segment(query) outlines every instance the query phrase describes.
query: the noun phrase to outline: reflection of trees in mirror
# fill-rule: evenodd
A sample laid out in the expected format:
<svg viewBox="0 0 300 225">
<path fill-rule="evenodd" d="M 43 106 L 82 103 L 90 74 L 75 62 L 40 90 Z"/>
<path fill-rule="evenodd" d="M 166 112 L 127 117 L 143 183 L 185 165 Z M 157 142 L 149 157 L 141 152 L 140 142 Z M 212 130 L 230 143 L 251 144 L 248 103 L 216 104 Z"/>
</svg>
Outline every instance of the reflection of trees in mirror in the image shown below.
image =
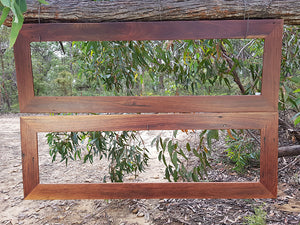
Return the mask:
<svg viewBox="0 0 300 225">
<path fill-rule="evenodd" d="M 139 173 L 144 173 L 148 166 L 150 157 L 156 156 L 163 167 L 164 165 L 164 178 L 168 180 L 177 182 L 182 181 L 188 182 L 211 181 L 236 181 L 229 175 L 233 171 L 239 172 L 243 177 L 249 167 L 259 167 L 259 142 L 258 133 L 254 130 L 180 130 L 174 131 L 154 131 L 150 132 L 126 131 L 113 132 L 109 131 L 103 132 L 81 132 L 47 133 L 47 140 L 50 147 L 50 153 L 53 163 L 60 154 L 61 161 L 69 162 L 69 160 L 79 160 L 92 163 L 97 159 L 108 161 L 108 171 L 103 179 L 105 183 L 109 177 L 111 182 L 122 182 L 126 176 L 133 174 L 136 178 Z M 247 174 L 247 179 L 240 177 L 242 181 L 257 179 L 258 174 L 257 168 L 252 175 Z M 152 139 L 151 144 L 147 142 Z M 227 151 L 227 155 L 223 154 Z M 221 170 L 223 174 L 219 174 Z"/>
<path fill-rule="evenodd" d="M 189 95 L 226 95 L 253 94 L 260 92 L 262 68 L 263 40 L 259 39 L 248 40 L 232 39 L 233 40 L 185 40 L 163 41 L 117 41 L 87 42 L 63 42 L 31 43 L 35 91 L 35 95 L 60 95 L 64 94 L 56 91 L 57 87 L 55 81 L 58 77 L 60 72 L 67 71 L 72 74 L 72 92 L 67 95 L 100 95 L 104 96 L 119 95 L 149 96 Z"/>
<path fill-rule="evenodd" d="M 65 95 L 68 96 L 72 95 L 73 84 L 76 79 L 76 63 L 72 55 L 74 54 L 75 48 L 71 48 L 71 43 L 66 43 L 63 45 L 59 42 L 43 42 L 39 43 L 31 43 L 31 51 L 32 63 L 34 78 L 34 87 L 35 95 L 39 96 L 44 95 L 61 96 Z"/>
<path fill-rule="evenodd" d="M 50 147 L 50 154 L 52 158 L 52 162 L 56 160 L 57 154 L 61 155 L 61 161 L 65 161 L 67 165 L 69 159 L 74 160 L 78 159 L 87 162 L 93 163 L 95 157 L 99 157 L 100 161 L 103 158 L 109 160 L 109 177 L 112 182 L 122 182 L 125 174 L 130 174 L 134 173 L 136 176 L 138 172 L 143 172 L 147 164 L 149 158 L 148 151 L 145 147 L 142 139 L 138 132 L 132 131 L 113 132 L 109 131 L 104 132 L 98 131 L 100 132 L 81 132 L 59 133 L 50 133 L 46 134 L 48 143 Z M 106 177 L 104 177 L 104 182 L 106 182 Z"/>
<path fill-rule="evenodd" d="M 165 178 L 171 181 L 185 181 L 189 182 L 193 181 L 197 182 L 202 181 L 210 181 L 209 169 L 216 169 L 216 162 L 220 160 L 223 161 L 229 161 L 233 166 L 232 170 L 242 173 L 246 172 L 247 168 L 251 166 L 259 167 L 260 144 L 259 135 L 255 130 L 212 130 L 194 131 L 182 130 L 188 136 L 180 140 L 176 138 L 178 131 L 174 131 L 171 138 L 162 138 L 160 135 L 153 139 L 152 144 L 156 146 L 156 148 L 159 153 L 158 158 L 165 166 Z M 222 156 L 223 150 L 227 153 L 226 157 Z"/>
<path fill-rule="evenodd" d="M 245 171 L 249 165 L 255 166 L 259 166 L 259 162 L 260 152 L 259 150 L 260 142 L 259 138 L 256 137 L 259 135 L 251 130 L 228 130 L 227 133 L 228 133 L 225 140 L 228 147 L 225 151 L 230 162 L 234 164 L 234 170 L 240 173 L 245 172 Z"/>
</svg>

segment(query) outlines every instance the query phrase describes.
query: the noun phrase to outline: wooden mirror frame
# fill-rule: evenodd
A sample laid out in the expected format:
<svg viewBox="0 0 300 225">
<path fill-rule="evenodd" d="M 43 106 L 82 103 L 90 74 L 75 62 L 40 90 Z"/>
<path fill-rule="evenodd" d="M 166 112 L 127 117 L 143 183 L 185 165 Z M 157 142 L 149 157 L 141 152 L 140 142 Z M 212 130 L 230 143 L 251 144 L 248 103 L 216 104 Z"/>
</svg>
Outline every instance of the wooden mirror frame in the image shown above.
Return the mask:
<svg viewBox="0 0 300 225">
<path fill-rule="evenodd" d="M 205 113 L 183 114 L 161 114 L 151 115 L 147 114 L 131 115 L 104 115 L 82 116 L 49 116 L 21 117 L 21 134 L 23 177 L 24 195 L 26 199 L 112 199 L 116 198 L 120 199 L 161 198 L 276 198 L 277 190 L 277 175 L 278 115 L 276 112 L 259 112 L 255 113 Z M 83 131 L 100 131 L 141 130 L 176 130 L 181 128 L 189 129 L 261 129 L 260 174 L 260 182 L 206 182 L 184 183 L 108 183 L 86 184 L 40 184 L 39 179 L 39 172 L 37 132 Z"/>
<path fill-rule="evenodd" d="M 116 113 L 185 112 L 257 112 L 277 111 L 277 105 L 280 70 L 283 20 L 233 20 L 223 21 L 172 21 L 150 22 L 125 22 L 73 24 L 24 24 L 15 43 L 14 49 L 19 98 L 20 112 L 33 113 L 51 112 L 55 113 L 62 112 Z M 66 96 L 62 97 L 40 96 L 35 96 L 34 93 L 30 43 L 44 41 L 107 41 L 154 40 L 218 39 L 224 38 L 264 38 L 263 74 L 262 79 L 262 92 L 260 96 L 162 96 L 158 97 L 152 96 L 148 97 L 140 96 Z"/>
<path fill-rule="evenodd" d="M 37 113 L 79 112 L 86 113 L 152 113 L 159 112 L 160 114 L 104 115 L 86 116 L 21 117 L 21 137 L 24 195 L 26 199 L 90 199 L 105 198 L 109 199 L 118 198 L 275 198 L 277 193 L 278 117 L 277 111 L 283 24 L 282 20 L 233 20 L 231 21 L 179 21 L 157 22 L 133 22 L 90 24 L 25 24 L 20 32 L 14 47 L 20 108 L 20 112 Z M 224 38 L 264 38 L 263 74 L 262 79 L 262 93 L 258 96 L 162 96 L 155 97 L 129 96 L 65 96 L 61 97 L 41 96 L 34 96 L 33 80 L 30 43 L 42 41 L 104 41 L 149 40 L 221 39 Z M 80 184 L 39 184 L 39 170 L 37 136 L 38 132 L 82 131 L 151 130 L 175 130 L 178 129 L 261 129 L 260 182 L 207 182 L 185 183 L 144 183 Z M 173 114 L 173 113 L 189 112 L 185 114 Z"/>
</svg>

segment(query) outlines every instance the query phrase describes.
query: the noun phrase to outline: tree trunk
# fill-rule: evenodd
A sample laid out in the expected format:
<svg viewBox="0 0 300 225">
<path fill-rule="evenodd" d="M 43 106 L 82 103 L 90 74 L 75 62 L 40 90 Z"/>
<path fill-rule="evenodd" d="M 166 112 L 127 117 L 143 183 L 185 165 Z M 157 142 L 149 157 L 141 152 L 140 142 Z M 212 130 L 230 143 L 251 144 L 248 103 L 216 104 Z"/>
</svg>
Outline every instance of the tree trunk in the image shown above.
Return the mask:
<svg viewBox="0 0 300 225">
<path fill-rule="evenodd" d="M 300 1 L 298 0 L 204 0 L 136 0 L 93 1 L 91 0 L 47 0 L 50 5 L 40 5 L 37 0 L 27 0 L 28 9 L 25 15 L 25 23 L 68 22 L 76 23 L 83 22 L 125 21 L 145 21 L 188 20 L 234 19 L 253 19 L 280 18 L 284 19 L 285 24 L 300 24 Z M 5 25 L 10 25 L 12 19 L 8 19 Z"/>
<path fill-rule="evenodd" d="M 300 155 L 300 145 L 295 145 L 293 146 L 288 146 L 280 147 L 278 150 L 278 157 L 293 156 L 295 156 Z"/>
</svg>

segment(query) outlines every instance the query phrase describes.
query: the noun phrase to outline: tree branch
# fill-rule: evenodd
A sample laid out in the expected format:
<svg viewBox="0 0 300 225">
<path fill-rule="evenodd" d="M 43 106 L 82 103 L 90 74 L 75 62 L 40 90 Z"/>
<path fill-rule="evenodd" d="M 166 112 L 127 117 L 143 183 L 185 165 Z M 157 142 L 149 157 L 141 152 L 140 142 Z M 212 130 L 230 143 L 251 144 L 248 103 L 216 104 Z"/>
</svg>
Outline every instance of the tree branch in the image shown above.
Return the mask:
<svg viewBox="0 0 300 225">
<path fill-rule="evenodd" d="M 229 57 L 227 52 L 223 45 L 221 43 L 220 46 L 222 52 L 225 59 L 228 64 L 233 76 L 234 81 L 238 86 L 242 94 L 245 95 L 246 93 L 245 89 L 241 82 L 237 72 L 234 68 L 233 70 L 234 64 L 234 63 L 230 57 Z"/>
<path fill-rule="evenodd" d="M 295 156 L 300 155 L 300 145 L 296 145 L 292 146 L 288 146 L 280 147 L 278 149 L 278 157 Z"/>
<path fill-rule="evenodd" d="M 39 21 L 43 23 L 56 22 L 70 22 L 74 23 L 85 22 L 124 21 L 138 21 L 183 20 L 242 19 L 256 19 L 279 18 L 284 19 L 285 24 L 300 24 L 300 0 L 282 0 L 270 1 L 252 0 L 248 1 L 238 0 L 188 0 L 184 1 L 174 0 L 166 0 L 162 1 L 152 0 L 125 0 L 103 1 L 81 0 L 47 0 L 49 5 L 40 5 L 37 0 L 27 0 L 28 9 L 25 15 L 25 23 L 38 23 Z M 6 21 L 6 25 L 11 25 L 11 19 Z"/>
<path fill-rule="evenodd" d="M 280 172 L 281 171 L 285 170 L 286 168 L 294 166 L 300 158 L 300 155 L 298 155 L 293 161 L 284 167 L 279 169 L 278 171 Z"/>
</svg>

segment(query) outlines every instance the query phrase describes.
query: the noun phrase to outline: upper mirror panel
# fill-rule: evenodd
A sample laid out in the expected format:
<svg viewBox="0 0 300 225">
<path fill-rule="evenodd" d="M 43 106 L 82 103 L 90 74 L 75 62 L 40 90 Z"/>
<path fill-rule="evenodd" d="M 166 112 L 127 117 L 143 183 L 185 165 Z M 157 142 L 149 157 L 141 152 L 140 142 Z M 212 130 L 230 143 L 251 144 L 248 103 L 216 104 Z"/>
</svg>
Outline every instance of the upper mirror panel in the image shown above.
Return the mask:
<svg viewBox="0 0 300 225">
<path fill-rule="evenodd" d="M 261 91 L 264 39 L 207 39 L 205 40 L 176 40 L 154 41 L 104 41 L 58 42 L 31 42 L 31 55 L 35 96 L 180 96 L 203 95 L 259 95 Z"/>
<path fill-rule="evenodd" d="M 35 113 L 51 112 L 112 113 L 155 113 L 190 112 L 272 112 L 277 110 L 280 69 L 282 32 L 283 20 L 230 20 L 228 21 L 181 21 L 102 23 L 88 24 L 28 24 L 24 25 L 14 46 L 20 108 L 20 112 Z"/>
</svg>

